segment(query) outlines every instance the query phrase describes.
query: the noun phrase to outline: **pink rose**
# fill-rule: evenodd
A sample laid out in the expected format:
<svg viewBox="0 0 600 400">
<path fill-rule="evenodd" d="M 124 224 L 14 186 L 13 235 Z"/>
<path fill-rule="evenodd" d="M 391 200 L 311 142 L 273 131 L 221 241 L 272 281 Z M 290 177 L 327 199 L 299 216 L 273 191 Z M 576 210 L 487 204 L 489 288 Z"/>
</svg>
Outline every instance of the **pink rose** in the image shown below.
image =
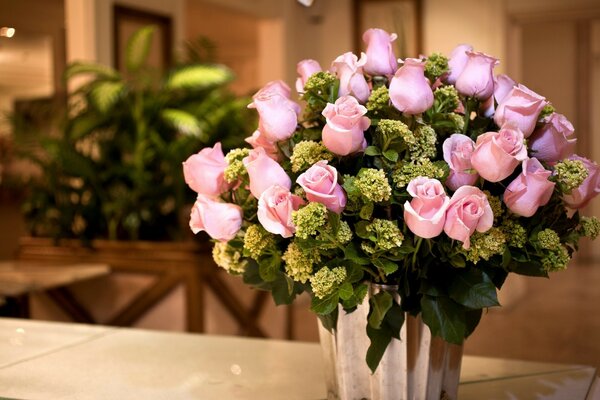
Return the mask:
<svg viewBox="0 0 600 400">
<path fill-rule="evenodd" d="M 269 157 L 263 148 L 259 147 L 250 151 L 250 154 L 245 158 L 242 161 L 248 172 L 250 183 L 250 191 L 257 200 L 266 189 L 273 185 L 277 185 L 291 189 L 291 180 L 279 163 Z"/>
<path fill-rule="evenodd" d="M 264 134 L 263 134 L 257 129 L 251 136 L 246 138 L 245 141 L 251 145 L 255 149 L 261 147 L 265 150 L 266 154 L 271 158 L 277 161 L 279 160 L 281 155 L 278 147 L 276 142 L 272 142 L 267 139 Z"/>
<path fill-rule="evenodd" d="M 364 150 L 366 143 L 364 136 L 364 132 L 370 125 L 370 119 L 364 116 L 367 112 L 366 108 L 358 103 L 354 97 L 346 95 L 341 97 L 336 100 L 335 104 L 328 103 L 322 113 L 326 120 L 326 124 L 323 129 L 322 134 L 322 140 L 325 147 L 335 154 L 344 156 L 356 152 Z"/>
<path fill-rule="evenodd" d="M 510 176 L 519 163 L 527 158 L 527 150 L 523 142 L 523 135 L 521 131 L 508 126 L 502 129 L 498 132 L 488 132 L 479 136 L 476 141 L 475 148 L 471 157 L 471 162 L 474 169 L 486 180 L 492 182 L 498 182 Z"/>
<path fill-rule="evenodd" d="M 488 99 L 494 92 L 494 83 L 493 68 L 498 64 L 498 60 L 495 58 L 480 52 L 467 51 L 467 61 L 461 73 L 456 80 L 455 86 L 459 93 L 466 96 L 474 97 L 480 100 Z"/>
<path fill-rule="evenodd" d="M 450 200 L 446 194 L 442 185 L 438 180 L 424 177 L 418 177 L 410 181 L 407 190 L 413 198 L 410 203 L 407 200 L 404 205 L 404 219 L 407 226 L 414 234 L 423 238 L 432 238 L 438 236 L 444 228 L 446 210 L 449 204 Z"/>
<path fill-rule="evenodd" d="M 450 168 L 450 173 L 445 183 L 448 188 L 455 192 L 460 187 L 466 185 L 473 185 L 480 176 L 475 171 L 471 163 L 471 158 L 475 145 L 472 139 L 465 135 L 461 134 L 453 134 L 444 141 L 443 146 L 443 155 L 444 159 Z"/>
<path fill-rule="evenodd" d="M 546 205 L 549 201 L 554 190 L 555 184 L 548 179 L 552 172 L 544 169 L 540 162 L 535 158 L 531 158 L 523 161 L 521 174 L 509 184 L 504 193 L 504 202 L 511 211 L 519 216 L 530 217 L 534 215 L 540 206 Z"/>
<path fill-rule="evenodd" d="M 277 185 L 273 185 L 266 189 L 260 197 L 258 202 L 257 217 L 262 226 L 269 232 L 280 235 L 286 238 L 291 237 L 295 231 L 295 227 L 292 221 L 292 212 L 297 210 L 305 202 L 298 196 L 291 194 L 288 188 Z"/>
<path fill-rule="evenodd" d="M 499 127 L 502 127 L 505 123 L 510 122 L 515 124 L 522 131 L 525 138 L 529 137 L 533 131 L 540 113 L 547 103 L 545 98 L 530 90 L 523 85 L 519 84 L 518 86 L 513 87 L 510 91 L 499 104 L 494 115 L 494 120 Z"/>
<path fill-rule="evenodd" d="M 361 53 L 360 61 L 351 51 L 337 57 L 332 64 L 332 70 L 336 75 L 340 81 L 338 96 L 352 95 L 361 103 L 366 102 L 370 94 L 370 88 L 363 74 L 363 67 L 367 61 L 365 53 Z"/>
<path fill-rule="evenodd" d="M 363 33 L 362 39 L 367 46 L 366 51 L 367 61 L 364 67 L 364 71 L 371 75 L 389 76 L 394 74 L 398 67 L 397 60 L 394 54 L 392 44 L 398 37 L 395 33 L 391 34 L 381 29 L 369 29 Z"/>
<path fill-rule="evenodd" d="M 473 51 L 473 46 L 466 44 L 462 44 L 453 49 L 450 55 L 448 63 L 449 69 L 450 71 L 446 80 L 449 84 L 454 84 L 462 72 L 467 62 L 468 57 L 467 55 L 467 51 Z"/>
<path fill-rule="evenodd" d="M 183 169 L 185 181 L 191 189 L 200 194 L 211 196 L 217 196 L 228 190 L 232 186 L 224 180 L 224 171 L 228 164 L 221 149 L 221 143 L 217 142 L 213 148 L 208 147 L 203 149 L 198 153 L 191 156 L 183 163 Z"/>
<path fill-rule="evenodd" d="M 206 231 L 208 235 L 214 239 L 222 241 L 228 241 L 235 237 L 241 227 L 243 216 L 242 208 L 234 204 L 219 202 L 207 196 L 200 194 L 192 208 L 191 212 L 189 225 L 191 230 L 195 234 L 201 231 Z"/>
<path fill-rule="evenodd" d="M 479 188 L 471 186 L 462 186 L 455 192 L 450 201 L 446 214 L 446 221 L 444 227 L 445 233 L 451 238 L 463 242 L 463 249 L 470 249 L 470 237 L 476 231 L 484 233 L 492 227 L 494 218 L 493 213 L 486 196 Z"/>
<path fill-rule="evenodd" d="M 247 107 L 252 108 L 256 108 L 259 114 L 259 130 L 266 136 L 267 140 L 274 142 L 288 139 L 294 132 L 297 126 L 297 118 L 301 110 L 299 105 L 290 99 L 290 88 L 282 81 L 271 81 L 253 96 L 253 102 Z"/>
<path fill-rule="evenodd" d="M 296 90 L 299 94 L 304 92 L 304 87 L 308 79 L 314 74 L 322 71 L 320 64 L 316 60 L 310 59 L 306 59 L 301 61 L 297 64 L 297 72 L 299 76 L 296 81 Z"/>
<path fill-rule="evenodd" d="M 572 155 L 575 149 L 576 138 L 570 138 L 574 132 L 573 126 L 563 114 L 552 113 L 546 122 L 543 126 L 534 131 L 529 140 L 529 147 L 535 157 L 543 161 L 552 162 L 562 160 Z"/>
<path fill-rule="evenodd" d="M 509 93 L 516 84 L 517 83 L 505 74 L 499 74 L 494 79 L 494 97 L 497 103 L 501 103 L 504 99 Z"/>
<path fill-rule="evenodd" d="M 600 167 L 594 162 L 586 158 L 575 155 L 569 157 L 570 160 L 579 160 L 583 162 L 588 172 L 588 176 L 579 187 L 571 191 L 571 193 L 562 197 L 568 207 L 574 209 L 579 209 L 585 207 L 594 197 L 600 193 Z"/>
<path fill-rule="evenodd" d="M 431 107 L 434 99 L 432 90 L 424 74 L 424 61 L 412 58 L 408 58 L 404 60 L 404 65 L 398 69 L 391 81 L 389 88 L 389 93 L 391 101 L 395 108 L 402 112 L 413 115 L 422 113 Z"/>
<path fill-rule="evenodd" d="M 306 193 L 306 197 L 309 201 L 323 204 L 331 211 L 339 214 L 344 208 L 346 204 L 346 195 L 342 188 L 338 183 L 337 178 L 337 171 L 334 167 L 327 165 L 329 163 L 325 160 L 321 160 L 316 163 L 305 172 L 298 177 L 296 182 L 303 188 Z"/>
</svg>

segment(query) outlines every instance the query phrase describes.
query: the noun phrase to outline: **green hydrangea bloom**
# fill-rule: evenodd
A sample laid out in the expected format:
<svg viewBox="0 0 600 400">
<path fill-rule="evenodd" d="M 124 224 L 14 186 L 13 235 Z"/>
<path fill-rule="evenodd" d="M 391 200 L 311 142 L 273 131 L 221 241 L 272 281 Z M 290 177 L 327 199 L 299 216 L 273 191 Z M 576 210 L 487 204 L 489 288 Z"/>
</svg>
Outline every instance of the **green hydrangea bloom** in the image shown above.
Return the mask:
<svg viewBox="0 0 600 400">
<path fill-rule="evenodd" d="M 471 236 L 471 245 L 469 249 L 465 251 L 467 260 L 476 263 L 482 259 L 487 261 L 493 256 L 503 254 L 507 240 L 506 234 L 501 229 L 496 227 L 493 227 L 484 233 L 476 232 Z"/>
<path fill-rule="evenodd" d="M 496 196 L 491 195 L 490 191 L 484 190 L 483 192 L 486 196 L 494 217 L 494 221 L 498 221 L 498 220 L 502 215 L 503 213 L 502 202 L 500 198 Z"/>
<path fill-rule="evenodd" d="M 553 250 L 559 247 L 561 244 L 559 235 L 553 230 L 548 228 L 543 230 L 538 233 L 537 238 L 539 244 L 542 249 Z"/>
<path fill-rule="evenodd" d="M 547 103 L 543 108 L 538 118 L 540 120 L 542 120 L 548 116 L 555 112 L 555 108 L 549 103 Z"/>
<path fill-rule="evenodd" d="M 384 171 L 383 170 L 368 168 L 362 168 L 359 172 L 354 182 L 355 187 L 359 190 L 364 197 L 373 202 L 380 202 L 389 200 L 392 191 Z"/>
<path fill-rule="evenodd" d="M 523 248 L 527 242 L 527 233 L 524 227 L 514 220 L 510 219 L 505 219 L 502 223 L 501 228 L 505 235 L 507 239 L 507 244 L 512 247 Z"/>
<path fill-rule="evenodd" d="M 332 230 L 330 225 L 327 225 L 323 231 L 317 237 L 318 240 L 325 242 L 330 242 L 323 246 L 329 248 L 335 248 L 339 244 L 347 244 L 351 240 L 353 236 L 353 232 L 348 223 L 344 221 L 340 221 L 338 231 L 334 238 L 335 242 L 331 243 L 331 241 L 330 237 L 333 235 Z"/>
<path fill-rule="evenodd" d="M 212 252 L 213 259 L 218 266 L 233 274 L 240 274 L 244 272 L 245 266 L 245 262 L 240 262 L 241 258 L 241 254 L 226 242 L 216 242 L 213 247 Z"/>
<path fill-rule="evenodd" d="M 464 128 L 464 117 L 456 113 L 451 113 L 446 114 L 446 115 L 454 124 L 455 125 L 458 132 L 462 132 Z"/>
<path fill-rule="evenodd" d="M 580 186 L 588 176 L 588 172 L 583 162 L 579 160 L 564 160 L 555 164 L 555 169 L 556 181 L 563 193 L 569 193 L 574 189 Z"/>
<path fill-rule="evenodd" d="M 383 112 L 389 107 L 390 101 L 389 92 L 386 86 L 381 86 L 374 89 L 371 93 L 367 101 L 366 107 L 368 111 L 372 112 L 376 115 L 379 113 Z"/>
<path fill-rule="evenodd" d="M 317 234 L 319 229 L 323 228 L 327 222 L 327 209 L 323 204 L 315 202 L 312 202 L 296 211 L 292 212 L 292 220 L 296 228 L 295 236 L 305 239 L 309 237 Z"/>
<path fill-rule="evenodd" d="M 275 242 L 273 235 L 266 231 L 261 225 L 253 224 L 248 227 L 244 236 L 244 248 L 252 259 L 258 260 L 265 250 L 274 246 Z"/>
<path fill-rule="evenodd" d="M 455 110 L 458 106 L 460 102 L 458 92 L 454 86 L 449 85 L 447 86 L 442 86 L 436 89 L 434 93 L 434 109 L 439 112 L 444 113 L 449 113 Z M 464 122 L 464 118 L 460 115 L 460 119 Z"/>
<path fill-rule="evenodd" d="M 590 238 L 591 240 L 595 240 L 600 234 L 600 222 L 595 216 L 589 217 L 583 216 L 580 220 L 582 234 Z"/>
<path fill-rule="evenodd" d="M 361 243 L 361 247 L 367 254 L 373 254 L 378 251 L 388 251 L 401 246 L 404 239 L 404 236 L 398 227 L 395 221 L 375 218 L 366 228 L 367 232 L 371 233 L 375 237 L 374 241 Z"/>
<path fill-rule="evenodd" d="M 435 157 L 437 152 L 436 147 L 437 139 L 437 135 L 434 129 L 427 125 L 421 125 L 414 131 L 415 142 L 408 145 L 411 160 L 417 160 L 433 158 Z"/>
<path fill-rule="evenodd" d="M 337 267 L 330 269 L 327 267 L 323 267 L 312 276 L 310 278 L 311 288 L 316 297 L 321 299 L 332 293 L 334 289 L 344 282 L 347 276 L 347 273 L 344 267 Z"/>
<path fill-rule="evenodd" d="M 224 179 L 229 183 L 234 182 L 240 179 L 245 175 L 247 175 L 247 170 L 243 164 L 242 160 L 249 155 L 250 150 L 246 148 L 237 148 L 232 150 L 225 156 L 225 160 L 230 164 L 225 168 L 224 173 Z"/>
<path fill-rule="evenodd" d="M 402 122 L 403 121 L 388 119 L 381 119 L 377 126 L 377 133 L 381 135 L 381 142 L 388 141 L 391 141 L 395 139 L 400 138 L 408 145 L 417 145 L 417 139 L 407 125 Z M 383 146 L 383 143 L 379 144 Z"/>
<path fill-rule="evenodd" d="M 299 172 L 307 169 L 320 160 L 333 161 L 334 156 L 322 143 L 313 141 L 301 141 L 295 145 L 293 152 L 290 158 L 293 173 L 294 172 Z"/>
<path fill-rule="evenodd" d="M 429 79 L 433 81 L 445 73 L 449 71 L 448 58 L 440 53 L 432 53 L 427 59 L 425 63 L 425 74 Z"/>
<path fill-rule="evenodd" d="M 421 160 L 409 162 L 401 165 L 392 173 L 392 179 L 395 185 L 399 188 L 407 186 L 410 181 L 420 176 L 441 180 L 445 177 L 449 168 L 445 162 L 441 161 L 435 163 L 428 159 L 421 159 Z"/>
<path fill-rule="evenodd" d="M 328 72 L 317 72 L 308 78 L 304 87 L 305 93 L 309 92 L 313 92 L 319 94 L 324 94 L 327 89 L 336 82 L 336 77 L 332 74 Z"/>
<path fill-rule="evenodd" d="M 550 272 L 558 271 L 566 269 L 570 260 L 570 256 L 566 247 L 561 245 L 553 251 L 546 252 L 544 258 L 542 258 L 542 265 L 545 271 Z"/>
<path fill-rule="evenodd" d="M 320 256 L 318 252 L 305 253 L 295 242 L 291 242 L 282 257 L 282 260 L 285 261 L 285 268 L 286 274 L 292 278 L 293 280 L 304 284 L 310 277 L 313 271 L 313 266 L 320 261 Z"/>
</svg>

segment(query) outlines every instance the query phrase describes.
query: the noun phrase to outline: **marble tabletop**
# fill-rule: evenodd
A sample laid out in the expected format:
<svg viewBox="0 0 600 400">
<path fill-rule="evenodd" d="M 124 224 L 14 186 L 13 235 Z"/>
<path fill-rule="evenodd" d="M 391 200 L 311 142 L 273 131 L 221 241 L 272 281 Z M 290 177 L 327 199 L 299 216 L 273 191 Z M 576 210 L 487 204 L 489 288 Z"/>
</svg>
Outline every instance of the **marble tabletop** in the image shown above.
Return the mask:
<svg viewBox="0 0 600 400">
<path fill-rule="evenodd" d="M 320 348 L 318 344 L 286 341 L 178 333 L 0 318 L 0 398 L 17 399 L 170 399 L 228 399 L 295 400 L 324 399 L 325 391 Z M 459 393 L 460 400 L 503 399 L 600 399 L 600 388 L 597 383 L 592 386 L 597 372 L 589 366 L 540 363 L 468 356 L 464 356 Z"/>
</svg>

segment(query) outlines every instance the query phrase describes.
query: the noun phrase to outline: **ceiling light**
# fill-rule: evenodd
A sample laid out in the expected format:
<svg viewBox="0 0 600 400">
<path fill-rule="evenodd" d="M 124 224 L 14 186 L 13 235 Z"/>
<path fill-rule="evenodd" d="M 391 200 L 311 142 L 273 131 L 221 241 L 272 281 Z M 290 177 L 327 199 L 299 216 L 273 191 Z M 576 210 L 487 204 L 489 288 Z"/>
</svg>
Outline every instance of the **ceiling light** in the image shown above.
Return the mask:
<svg viewBox="0 0 600 400">
<path fill-rule="evenodd" d="M 10 27 L 3 27 L 1 28 L 0 29 L 0 37 L 4 37 L 11 38 L 13 37 L 16 31 L 14 28 Z"/>
</svg>

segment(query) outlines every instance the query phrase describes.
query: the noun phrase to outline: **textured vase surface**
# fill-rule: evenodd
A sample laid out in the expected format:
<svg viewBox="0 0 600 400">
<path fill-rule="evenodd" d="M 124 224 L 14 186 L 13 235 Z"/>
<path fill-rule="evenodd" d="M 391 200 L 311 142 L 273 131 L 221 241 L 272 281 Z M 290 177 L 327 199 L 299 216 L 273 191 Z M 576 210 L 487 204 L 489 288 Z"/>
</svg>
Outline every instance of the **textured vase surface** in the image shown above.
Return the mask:
<svg viewBox="0 0 600 400">
<path fill-rule="evenodd" d="M 319 334 L 324 357 L 325 375 L 329 400 L 456 400 L 459 381 L 463 347 L 449 343 L 438 337 L 432 337 L 429 329 L 419 317 L 405 315 L 405 321 L 400 334 L 401 340 L 392 339 L 385 352 L 375 373 L 371 374 L 365 360 L 370 341 L 366 333 L 367 318 L 369 310 L 369 302 L 367 298 L 353 313 L 346 313 L 340 306 L 336 329 L 329 333 L 319 322 Z M 389 291 L 394 297 L 396 302 L 400 302 L 396 286 L 372 285 L 369 291 L 369 297 L 382 290 Z"/>
</svg>

